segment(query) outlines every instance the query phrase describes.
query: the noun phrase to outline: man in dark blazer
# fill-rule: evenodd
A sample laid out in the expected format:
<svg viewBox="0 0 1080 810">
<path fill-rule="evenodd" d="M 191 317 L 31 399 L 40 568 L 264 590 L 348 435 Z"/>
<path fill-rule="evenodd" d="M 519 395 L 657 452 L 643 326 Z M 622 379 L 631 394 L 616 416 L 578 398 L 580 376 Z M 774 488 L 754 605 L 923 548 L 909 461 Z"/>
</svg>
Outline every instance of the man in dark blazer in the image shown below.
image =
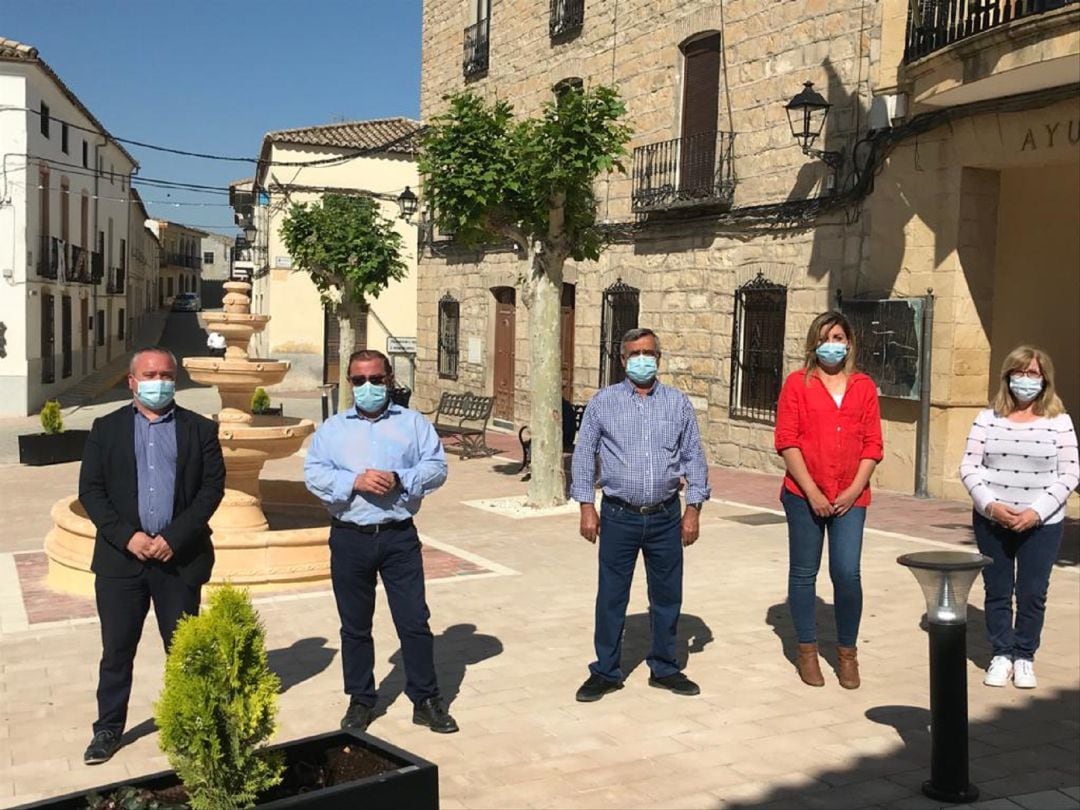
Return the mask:
<svg viewBox="0 0 1080 810">
<path fill-rule="evenodd" d="M 94 736 L 84 755 L 85 764 L 98 764 L 109 760 L 118 748 L 125 725 L 135 654 L 151 601 L 166 651 L 181 615 L 197 615 L 202 585 L 209 580 L 214 558 L 209 521 L 224 496 L 225 469 L 216 422 L 174 404 L 177 359 L 167 349 L 152 347 L 135 352 L 127 376 L 134 401 L 95 421 L 85 447 L 80 476 L 78 497 L 97 530 L 92 562 L 103 646 L 97 694 L 98 718 L 93 727 Z"/>
</svg>

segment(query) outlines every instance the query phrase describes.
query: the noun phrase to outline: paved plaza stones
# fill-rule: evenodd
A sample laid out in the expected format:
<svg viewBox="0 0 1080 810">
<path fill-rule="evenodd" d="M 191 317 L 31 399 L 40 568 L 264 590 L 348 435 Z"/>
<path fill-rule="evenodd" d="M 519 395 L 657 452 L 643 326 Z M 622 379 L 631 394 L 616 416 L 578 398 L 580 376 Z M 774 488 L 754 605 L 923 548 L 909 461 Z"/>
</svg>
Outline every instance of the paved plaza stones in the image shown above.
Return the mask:
<svg viewBox="0 0 1080 810">
<path fill-rule="evenodd" d="M 514 519 L 464 503 L 522 494 L 511 436 L 492 439 L 507 455 L 464 461 L 452 455 L 448 485 L 427 500 L 417 522 L 424 540 L 440 681 L 463 731 L 449 739 L 412 725 L 394 630 L 384 600 L 377 607 L 375 632 L 380 701 L 371 733 L 439 763 L 443 808 L 564 807 L 933 808 L 918 790 L 929 768 L 927 641 L 919 625 L 924 601 L 912 577 L 894 562 L 902 552 L 967 543 L 966 506 L 879 494 L 872 508 L 862 561 L 866 608 L 859 641 L 864 687 L 851 693 L 836 684 L 830 588 L 824 571 L 818 585 L 827 686 L 812 690 L 801 685 L 789 660 L 794 642 L 786 606 L 786 531 L 777 509 L 778 478 L 714 469 L 713 500 L 702 513 L 702 538 L 687 553 L 681 647 L 702 696 L 686 699 L 647 686 L 648 619 L 643 573 L 634 582 L 624 653 L 627 687 L 591 705 L 573 701 L 590 659 L 596 549 L 578 537 L 574 511 L 541 518 Z M 110 763 L 91 769 L 80 762 L 93 715 L 100 632 L 92 611 L 34 588 L 36 561 L 48 523 L 47 504 L 74 489 L 77 464 L 36 470 L 0 464 L 6 499 L 0 561 L 0 807 L 166 768 L 151 721 L 164 658 L 151 621 L 137 661 L 126 744 Z M 982 633 L 981 584 L 972 591 L 968 653 L 972 773 L 986 807 L 1079 807 L 1080 783 L 1080 577 L 1072 538 L 1052 578 L 1037 690 L 987 689 L 979 681 L 990 654 Z M 334 729 L 343 709 L 336 612 L 328 587 L 256 596 L 274 666 L 283 679 L 278 740 Z M 301 457 L 272 463 L 273 477 L 302 477 Z M 201 407 L 204 391 L 181 392 L 189 406 Z"/>
</svg>

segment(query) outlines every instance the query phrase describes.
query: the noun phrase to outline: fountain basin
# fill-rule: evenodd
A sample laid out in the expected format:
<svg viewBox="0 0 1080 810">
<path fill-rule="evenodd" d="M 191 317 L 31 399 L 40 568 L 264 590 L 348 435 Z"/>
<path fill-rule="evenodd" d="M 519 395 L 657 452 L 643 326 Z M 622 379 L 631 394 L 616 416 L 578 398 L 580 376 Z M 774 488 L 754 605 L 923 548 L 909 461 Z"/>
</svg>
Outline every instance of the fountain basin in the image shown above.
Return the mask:
<svg viewBox="0 0 1080 810">
<path fill-rule="evenodd" d="M 252 358 L 248 359 L 207 357 L 191 357 L 183 359 L 183 365 L 193 380 L 201 384 L 236 390 L 245 388 L 252 392 L 256 388 L 276 384 L 282 381 L 290 368 L 289 361 Z"/>
<path fill-rule="evenodd" d="M 210 585 L 232 583 L 260 591 L 307 586 L 329 582 L 329 520 L 322 504 L 307 492 L 301 481 L 263 481 L 264 507 L 272 527 L 268 530 L 215 532 L 212 540 L 215 551 L 215 562 Z M 57 590 L 90 597 L 94 596 L 94 575 L 90 569 L 96 530 L 75 495 L 54 503 L 51 514 L 54 525 L 46 537 L 45 550 L 48 560 L 47 586 Z"/>
</svg>

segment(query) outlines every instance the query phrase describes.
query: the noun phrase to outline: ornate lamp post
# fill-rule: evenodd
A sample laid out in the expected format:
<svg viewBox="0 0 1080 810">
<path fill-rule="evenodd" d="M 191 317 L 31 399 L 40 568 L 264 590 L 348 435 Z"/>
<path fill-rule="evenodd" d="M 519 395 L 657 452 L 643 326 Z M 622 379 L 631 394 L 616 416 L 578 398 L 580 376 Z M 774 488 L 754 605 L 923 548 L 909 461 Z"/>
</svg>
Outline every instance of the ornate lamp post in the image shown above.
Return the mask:
<svg viewBox="0 0 1080 810">
<path fill-rule="evenodd" d="M 838 170 L 843 162 L 843 153 L 834 151 L 825 151 L 812 148 L 813 144 L 821 134 L 824 124 L 832 105 L 813 88 L 813 82 L 804 82 L 804 88 L 785 105 L 792 133 L 804 154 L 820 159 L 833 169 Z"/>
</svg>

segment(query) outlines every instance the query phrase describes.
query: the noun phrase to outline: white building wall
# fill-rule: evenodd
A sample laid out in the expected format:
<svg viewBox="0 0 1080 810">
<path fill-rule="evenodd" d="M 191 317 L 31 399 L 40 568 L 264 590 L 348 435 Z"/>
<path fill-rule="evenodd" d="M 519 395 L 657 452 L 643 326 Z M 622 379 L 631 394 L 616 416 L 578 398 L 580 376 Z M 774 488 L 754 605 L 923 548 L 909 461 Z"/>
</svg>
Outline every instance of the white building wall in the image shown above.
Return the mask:
<svg viewBox="0 0 1080 810">
<path fill-rule="evenodd" d="M 26 106 L 25 78 L 13 72 L 0 62 L 0 107 L 11 107 L 16 109 L 0 111 L 0 242 L 0 323 L 3 329 L 3 349 L 0 353 L 0 415 L 25 414 L 27 399 L 27 304 L 26 298 L 28 259 L 26 237 L 26 204 L 27 198 L 25 160 L 18 156 L 26 154 L 27 120 L 30 115 L 20 110 Z"/>
</svg>

